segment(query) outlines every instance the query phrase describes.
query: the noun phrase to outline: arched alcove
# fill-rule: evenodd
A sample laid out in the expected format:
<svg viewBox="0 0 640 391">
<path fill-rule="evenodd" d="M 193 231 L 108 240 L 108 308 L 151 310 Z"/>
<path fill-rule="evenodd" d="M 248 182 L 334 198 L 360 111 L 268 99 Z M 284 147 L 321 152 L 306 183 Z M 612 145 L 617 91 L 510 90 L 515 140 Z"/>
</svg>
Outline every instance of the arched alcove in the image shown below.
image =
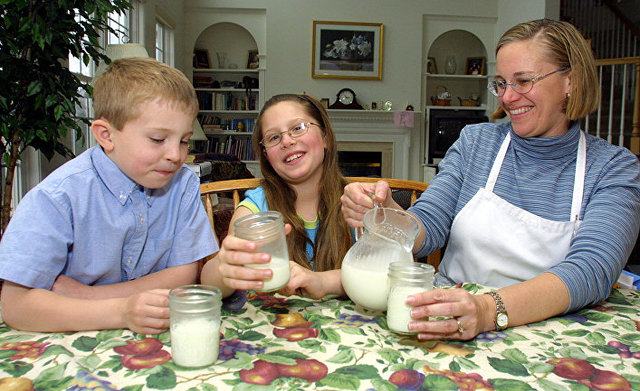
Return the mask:
<svg viewBox="0 0 640 391">
<path fill-rule="evenodd" d="M 428 57 L 435 58 L 438 69 L 438 73 L 445 73 L 446 58 L 454 56 L 456 63 L 456 69 L 455 74 L 465 74 L 466 59 L 472 57 L 482 57 L 487 58 L 487 52 L 485 46 L 479 38 L 474 34 L 464 30 L 450 30 L 438 36 L 433 42 L 428 51 Z"/>
<path fill-rule="evenodd" d="M 193 49 L 205 49 L 209 51 L 211 67 L 220 68 L 217 53 L 226 53 L 226 62 L 224 68 L 234 68 L 242 69 L 247 68 L 248 54 L 250 50 L 256 50 L 258 47 L 256 41 L 249 31 L 236 23 L 223 22 L 210 25 L 198 36 Z"/>
</svg>

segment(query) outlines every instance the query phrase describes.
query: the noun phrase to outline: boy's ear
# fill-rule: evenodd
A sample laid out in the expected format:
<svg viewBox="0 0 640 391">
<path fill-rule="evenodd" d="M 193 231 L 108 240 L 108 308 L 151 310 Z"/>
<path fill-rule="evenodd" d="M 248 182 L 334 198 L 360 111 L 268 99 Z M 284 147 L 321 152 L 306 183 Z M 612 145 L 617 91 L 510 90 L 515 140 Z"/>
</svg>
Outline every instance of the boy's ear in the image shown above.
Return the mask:
<svg viewBox="0 0 640 391">
<path fill-rule="evenodd" d="M 96 140 L 105 152 L 110 152 L 113 148 L 113 143 L 111 135 L 114 130 L 111 124 L 107 121 L 103 119 L 97 119 L 92 122 L 91 126 L 91 130 Z"/>
</svg>

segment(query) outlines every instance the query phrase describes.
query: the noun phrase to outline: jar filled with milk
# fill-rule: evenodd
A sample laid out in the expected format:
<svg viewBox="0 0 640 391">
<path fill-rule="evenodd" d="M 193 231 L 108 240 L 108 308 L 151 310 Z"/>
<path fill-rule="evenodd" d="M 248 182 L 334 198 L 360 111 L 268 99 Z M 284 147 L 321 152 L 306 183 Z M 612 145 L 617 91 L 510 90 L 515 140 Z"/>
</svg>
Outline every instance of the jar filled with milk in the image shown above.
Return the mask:
<svg viewBox="0 0 640 391">
<path fill-rule="evenodd" d="M 193 284 L 181 286 L 171 290 L 169 294 L 170 324 L 171 350 L 172 358 L 175 364 L 184 367 L 203 367 L 212 364 L 217 360 L 219 352 L 220 318 L 221 299 L 222 295 L 220 290 L 215 286 Z"/>
<path fill-rule="evenodd" d="M 434 275 L 434 268 L 430 264 L 398 262 L 394 262 L 389 265 L 389 290 L 387 310 L 387 324 L 390 329 L 398 333 L 409 334 L 408 323 L 412 321 L 411 314 L 412 307 L 406 304 L 406 299 L 410 295 L 433 289 Z"/>
<path fill-rule="evenodd" d="M 249 215 L 239 219 L 234 224 L 234 235 L 242 239 L 253 241 L 257 244 L 256 252 L 263 253 L 267 253 L 271 255 L 271 262 L 264 264 L 258 264 L 246 265 L 249 267 L 258 268 L 271 269 L 273 273 L 271 278 L 264 281 L 263 289 L 258 290 L 265 292 L 274 291 L 283 287 L 288 283 L 290 276 L 289 258 L 284 227 L 283 217 L 281 213 L 276 211 L 265 211 Z"/>
<path fill-rule="evenodd" d="M 415 239 L 419 232 L 419 224 L 417 219 L 407 211 L 390 208 L 380 208 L 376 207 L 367 212 L 363 218 L 364 228 L 364 233 L 349 250 L 342 261 L 341 272 L 342 285 L 348 297 L 357 304 L 369 309 L 383 311 L 387 309 L 387 301 L 389 285 L 388 270 L 390 263 L 395 262 L 413 263 L 412 249 Z"/>
</svg>

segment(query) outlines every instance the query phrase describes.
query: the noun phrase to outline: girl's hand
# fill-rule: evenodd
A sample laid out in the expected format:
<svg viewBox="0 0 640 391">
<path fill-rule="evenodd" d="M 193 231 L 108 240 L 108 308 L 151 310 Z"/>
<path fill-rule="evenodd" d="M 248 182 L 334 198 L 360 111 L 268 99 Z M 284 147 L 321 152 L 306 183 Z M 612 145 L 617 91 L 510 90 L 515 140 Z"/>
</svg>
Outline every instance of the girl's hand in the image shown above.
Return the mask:
<svg viewBox="0 0 640 391">
<path fill-rule="evenodd" d="M 264 286 L 263 281 L 272 277 L 273 273 L 272 269 L 260 269 L 248 267 L 246 265 L 270 263 L 271 258 L 270 254 L 257 252 L 257 246 L 255 242 L 242 239 L 230 234 L 224 238 L 220 251 L 217 256 L 218 260 L 218 271 L 222 279 L 223 284 L 235 290 L 260 289 Z M 292 230 L 290 224 L 285 224 L 285 234 L 287 234 Z"/>
</svg>

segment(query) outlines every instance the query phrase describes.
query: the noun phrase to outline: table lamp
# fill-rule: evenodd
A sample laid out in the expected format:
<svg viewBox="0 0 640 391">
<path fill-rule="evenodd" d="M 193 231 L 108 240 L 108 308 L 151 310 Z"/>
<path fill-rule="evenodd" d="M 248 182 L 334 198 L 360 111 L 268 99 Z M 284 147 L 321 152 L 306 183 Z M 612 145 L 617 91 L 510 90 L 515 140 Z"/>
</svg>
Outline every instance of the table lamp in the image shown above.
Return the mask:
<svg viewBox="0 0 640 391">
<path fill-rule="evenodd" d="M 206 141 L 208 140 L 198 120 L 196 119 L 193 123 L 193 134 L 190 139 L 189 146 L 189 150 L 193 149 L 194 147 L 194 141 Z"/>
<path fill-rule="evenodd" d="M 105 51 L 105 55 L 111 59 L 112 61 L 123 58 L 138 57 L 149 57 L 147 52 L 143 45 L 138 43 L 126 43 L 124 44 L 113 44 L 107 45 Z M 108 65 L 103 60 L 98 66 L 95 72 L 94 78 L 103 73 L 107 69 Z"/>
</svg>

